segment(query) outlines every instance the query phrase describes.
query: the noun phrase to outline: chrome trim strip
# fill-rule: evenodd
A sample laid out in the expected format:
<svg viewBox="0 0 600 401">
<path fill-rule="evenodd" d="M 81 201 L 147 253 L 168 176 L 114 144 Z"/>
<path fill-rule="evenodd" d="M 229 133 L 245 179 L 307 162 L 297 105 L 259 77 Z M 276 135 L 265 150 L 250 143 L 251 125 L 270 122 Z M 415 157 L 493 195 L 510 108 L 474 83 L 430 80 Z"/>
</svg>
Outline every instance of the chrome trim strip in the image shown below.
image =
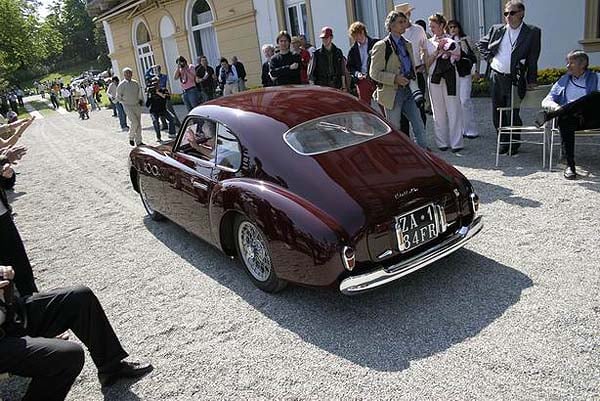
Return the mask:
<svg viewBox="0 0 600 401">
<path fill-rule="evenodd" d="M 391 255 L 393 252 L 392 250 L 388 250 L 386 251 L 376 257 L 379 259 L 381 259 Z"/>
<path fill-rule="evenodd" d="M 206 184 L 202 184 L 202 183 L 196 181 L 192 181 L 192 186 L 195 188 L 203 190 L 207 190 L 208 186 Z"/>
<path fill-rule="evenodd" d="M 454 235 L 442 243 L 411 258 L 389 267 L 383 267 L 375 271 L 347 278 L 342 281 L 339 288 L 344 295 L 353 295 L 370 290 L 400 278 L 424 267 L 454 252 L 462 247 L 474 236 L 481 231 L 483 225 L 481 216 L 475 219 L 469 226 L 465 226 L 455 231 Z"/>
</svg>

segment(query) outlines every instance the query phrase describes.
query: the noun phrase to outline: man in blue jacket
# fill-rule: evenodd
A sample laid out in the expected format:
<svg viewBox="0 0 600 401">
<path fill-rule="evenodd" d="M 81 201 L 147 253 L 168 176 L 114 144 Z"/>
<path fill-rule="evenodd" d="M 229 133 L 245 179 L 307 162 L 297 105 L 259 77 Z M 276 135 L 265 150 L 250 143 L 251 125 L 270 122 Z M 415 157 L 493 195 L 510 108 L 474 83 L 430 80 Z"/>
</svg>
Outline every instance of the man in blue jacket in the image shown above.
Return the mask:
<svg viewBox="0 0 600 401">
<path fill-rule="evenodd" d="M 600 128 L 600 118 L 597 113 L 600 108 L 600 74 L 588 70 L 589 59 L 586 53 L 580 50 L 574 50 L 567 55 L 567 72 L 554 84 L 549 93 L 542 102 L 542 107 L 550 112 L 545 114 L 540 120 L 548 120 L 557 117 L 561 135 L 563 151 L 566 158 L 567 166 L 564 172 L 565 179 L 575 179 L 577 175 L 575 168 L 574 152 L 575 140 L 575 131 L 585 129 Z"/>
</svg>

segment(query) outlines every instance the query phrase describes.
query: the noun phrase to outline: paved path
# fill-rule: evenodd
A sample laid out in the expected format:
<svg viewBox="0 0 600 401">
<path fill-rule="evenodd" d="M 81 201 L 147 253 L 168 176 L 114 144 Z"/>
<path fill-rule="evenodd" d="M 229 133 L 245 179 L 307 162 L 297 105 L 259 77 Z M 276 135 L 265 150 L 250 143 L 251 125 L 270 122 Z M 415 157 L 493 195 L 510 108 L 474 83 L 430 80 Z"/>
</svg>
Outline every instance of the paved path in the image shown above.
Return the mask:
<svg viewBox="0 0 600 401">
<path fill-rule="evenodd" d="M 484 137 L 468 142 L 463 157 L 440 153 L 468 176 L 480 194 L 486 228 L 467 248 L 399 282 L 360 297 L 347 298 L 332 290 L 292 287 L 277 295 L 268 295 L 254 288 L 238 264 L 170 222 L 157 223 L 148 219 L 128 179 L 127 158 L 130 148 L 110 111 L 93 112 L 85 122 L 78 119 L 76 113 L 51 115 L 34 123 L 22 140 L 30 150 L 20 165 L 16 189 L 12 196 L 17 225 L 24 239 L 41 289 L 84 282 L 96 291 L 127 350 L 155 364 L 155 371 L 139 382 L 119 384 L 102 395 L 90 356 L 68 399 L 72 401 L 103 400 L 342 400 L 351 399 L 386 400 L 598 400 L 600 392 L 600 246 L 600 188 L 598 151 L 581 146 L 579 161 L 590 175 L 570 183 L 558 172 L 541 171 L 540 149 L 526 145 L 517 157 L 502 157 L 502 168 L 494 169 L 494 142 L 487 99 L 476 99 L 477 120 Z M 0 384 L 0 396 L 13 401 L 23 392 L 24 382 L 17 377 Z M 143 116 L 144 142 L 154 144 L 154 135 L 148 114 Z"/>
</svg>

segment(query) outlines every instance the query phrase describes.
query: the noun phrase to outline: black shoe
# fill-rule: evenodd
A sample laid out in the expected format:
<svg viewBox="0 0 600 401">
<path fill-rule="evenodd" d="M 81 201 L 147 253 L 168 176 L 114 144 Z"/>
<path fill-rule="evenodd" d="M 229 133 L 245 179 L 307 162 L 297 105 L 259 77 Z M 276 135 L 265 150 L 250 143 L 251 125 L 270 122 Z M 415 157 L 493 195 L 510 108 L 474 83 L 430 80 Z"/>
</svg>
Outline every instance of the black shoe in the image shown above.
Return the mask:
<svg viewBox="0 0 600 401">
<path fill-rule="evenodd" d="M 441 151 L 447 151 L 448 149 L 448 147 L 439 147 L 438 149 Z"/>
<path fill-rule="evenodd" d="M 507 154 L 509 150 L 509 149 L 508 145 L 504 145 L 500 146 L 499 150 L 499 154 Z"/>
<path fill-rule="evenodd" d="M 129 143 L 131 146 L 135 146 L 135 142 L 132 140 L 130 140 Z"/>
<path fill-rule="evenodd" d="M 137 378 L 145 375 L 153 370 L 153 366 L 149 363 L 131 362 L 121 361 L 117 368 L 115 370 L 105 373 L 98 373 L 98 378 L 102 387 L 110 386 L 120 379 L 127 378 Z"/>
<path fill-rule="evenodd" d="M 453 148 L 452 151 L 452 153 L 457 153 L 462 151 L 464 149 L 462 148 Z"/>
<path fill-rule="evenodd" d="M 577 175 L 577 174 L 574 167 L 567 167 L 564 171 L 563 175 L 564 175 L 565 178 L 569 180 L 573 180 L 576 179 Z"/>
<path fill-rule="evenodd" d="M 157 142 L 161 142 L 162 141 L 161 137 L 157 137 Z"/>
</svg>

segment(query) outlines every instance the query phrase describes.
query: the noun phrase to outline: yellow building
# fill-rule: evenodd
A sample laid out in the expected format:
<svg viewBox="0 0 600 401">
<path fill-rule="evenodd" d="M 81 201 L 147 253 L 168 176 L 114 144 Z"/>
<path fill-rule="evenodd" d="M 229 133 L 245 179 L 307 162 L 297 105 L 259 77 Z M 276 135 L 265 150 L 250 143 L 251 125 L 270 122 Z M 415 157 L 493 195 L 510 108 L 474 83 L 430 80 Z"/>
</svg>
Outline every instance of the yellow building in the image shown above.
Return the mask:
<svg viewBox="0 0 600 401">
<path fill-rule="evenodd" d="M 365 23 L 371 36 L 381 38 L 387 34 L 383 25 L 386 14 L 404 0 L 87 0 L 88 13 L 104 26 L 114 73 L 118 75 L 124 66 L 133 68 L 138 78 L 142 78 L 146 69 L 153 64 L 159 64 L 170 78 L 172 91 L 178 94 L 181 90 L 179 83 L 173 80 L 176 65 L 175 59 L 181 55 L 194 64 L 199 54 L 207 55 L 210 66 L 216 66 L 220 58 L 236 56 L 245 65 L 249 87 L 260 85 L 262 57 L 260 49 L 263 44 L 273 44 L 278 31 L 285 29 L 292 35 L 304 34 L 313 45 L 320 46 L 319 34 L 323 26 L 332 27 L 334 34 L 334 43 L 346 54 L 351 45 L 346 29 L 352 21 L 359 20 Z M 582 47 L 589 52 L 592 66 L 600 63 L 600 0 L 573 0 L 572 11 L 566 20 L 554 10 L 560 10 L 563 0 L 527 0 L 526 22 L 542 28 L 542 52 L 539 62 L 539 68 L 563 66 L 567 51 Z M 492 24 L 501 23 L 504 0 L 415 0 L 411 20 L 426 19 L 435 12 L 442 12 L 449 18 L 456 18 L 461 21 L 465 32 L 475 40 L 486 34 Z M 562 29 L 554 29 L 559 24 Z"/>
<path fill-rule="evenodd" d="M 244 64 L 248 73 L 248 86 L 260 84 L 261 61 L 256 28 L 255 13 L 252 0 L 125 0 L 90 0 L 87 6 L 88 11 L 97 21 L 102 23 L 105 30 L 113 72 L 120 76 L 122 68 L 129 67 L 134 70 L 134 75 L 142 82 L 145 71 L 151 66 L 157 64 L 162 66 L 162 72 L 168 74 L 173 92 L 180 93 L 182 88 L 173 78 L 176 68 L 175 60 L 181 55 L 195 65 L 198 55 L 207 55 L 210 65 L 216 66 L 222 56 L 230 60 L 232 56 L 237 56 Z"/>
</svg>

